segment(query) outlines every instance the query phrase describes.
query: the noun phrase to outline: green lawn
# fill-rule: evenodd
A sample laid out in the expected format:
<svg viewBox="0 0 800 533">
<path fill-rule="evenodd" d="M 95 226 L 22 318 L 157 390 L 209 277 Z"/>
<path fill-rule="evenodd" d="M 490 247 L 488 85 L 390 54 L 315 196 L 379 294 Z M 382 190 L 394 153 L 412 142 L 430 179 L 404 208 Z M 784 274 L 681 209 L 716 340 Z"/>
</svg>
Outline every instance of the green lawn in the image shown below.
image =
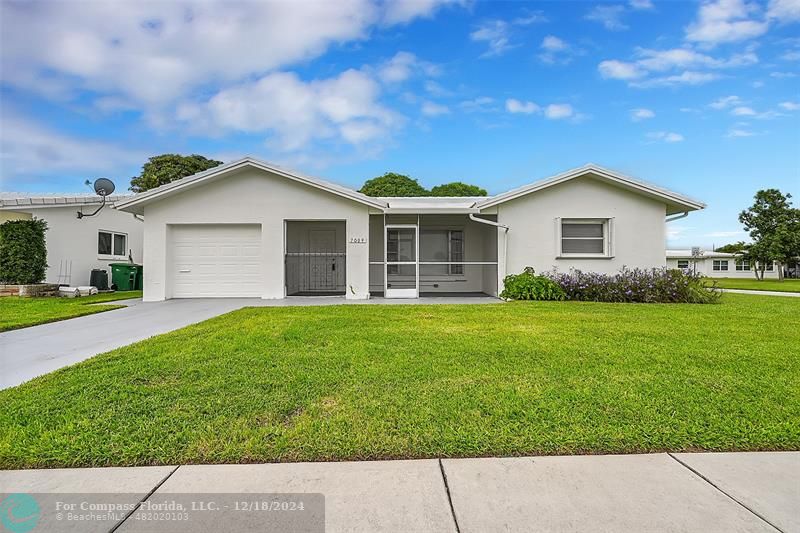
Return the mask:
<svg viewBox="0 0 800 533">
<path fill-rule="evenodd" d="M 742 279 L 722 278 L 711 278 L 716 281 L 719 288 L 734 289 L 760 290 L 769 291 L 794 292 L 800 292 L 800 279 L 788 279 L 781 281 L 770 279 L 760 281 L 753 278 Z"/>
<path fill-rule="evenodd" d="M 123 307 L 118 305 L 87 305 L 97 303 L 114 301 L 142 297 L 142 291 L 127 291 L 123 292 L 106 293 L 76 298 L 42 297 L 33 298 L 25 297 L 0 297 L 0 331 L 5 331 L 97 313 Z"/>
<path fill-rule="evenodd" d="M 790 298 L 726 294 L 718 305 L 610 304 L 569 302 L 521 302 L 491 305 L 415 306 L 355 306 L 248 308 L 111 352 L 0 393 L 0 468 L 11 468 L 397 458 L 415 457 L 647 452 L 662 450 L 798 450 L 800 441 L 800 302 Z"/>
</svg>

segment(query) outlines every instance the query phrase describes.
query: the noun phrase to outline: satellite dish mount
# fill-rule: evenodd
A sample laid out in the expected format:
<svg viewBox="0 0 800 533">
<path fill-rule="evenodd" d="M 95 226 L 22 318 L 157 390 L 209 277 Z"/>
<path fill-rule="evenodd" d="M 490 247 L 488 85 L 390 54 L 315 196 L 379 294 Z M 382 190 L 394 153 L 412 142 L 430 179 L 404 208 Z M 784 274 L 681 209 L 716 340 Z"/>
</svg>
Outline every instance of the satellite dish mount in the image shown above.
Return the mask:
<svg viewBox="0 0 800 533">
<path fill-rule="evenodd" d="M 97 215 L 103 208 L 106 202 L 106 197 L 114 192 L 115 186 L 113 182 L 107 178 L 100 178 L 95 181 L 93 185 L 95 193 L 102 198 L 101 205 L 93 212 L 89 214 L 85 214 L 81 211 L 77 211 L 77 218 L 80 219 Z M 85 185 L 89 185 L 89 181 L 87 180 Z"/>
</svg>

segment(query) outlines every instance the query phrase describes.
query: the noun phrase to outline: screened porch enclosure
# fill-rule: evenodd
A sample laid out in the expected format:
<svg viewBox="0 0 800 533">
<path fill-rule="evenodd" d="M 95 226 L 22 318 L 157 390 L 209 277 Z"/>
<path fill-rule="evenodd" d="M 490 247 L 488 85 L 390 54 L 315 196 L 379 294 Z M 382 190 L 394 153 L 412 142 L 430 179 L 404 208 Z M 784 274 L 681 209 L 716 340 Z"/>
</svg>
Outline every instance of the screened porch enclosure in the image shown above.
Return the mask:
<svg viewBox="0 0 800 533">
<path fill-rule="evenodd" d="M 416 297 L 420 295 L 497 295 L 497 227 L 470 220 L 467 215 L 448 215 L 426 214 L 422 215 L 375 215 L 370 217 L 370 293 L 375 296 L 396 297 Z M 486 215 L 485 220 L 494 219 Z"/>
</svg>

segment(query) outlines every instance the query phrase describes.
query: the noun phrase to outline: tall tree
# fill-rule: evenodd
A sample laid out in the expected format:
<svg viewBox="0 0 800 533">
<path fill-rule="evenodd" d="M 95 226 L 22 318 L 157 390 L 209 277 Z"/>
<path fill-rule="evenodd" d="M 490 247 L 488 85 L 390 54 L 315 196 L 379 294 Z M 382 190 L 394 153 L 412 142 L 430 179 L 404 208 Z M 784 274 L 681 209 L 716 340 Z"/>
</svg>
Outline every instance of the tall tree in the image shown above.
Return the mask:
<svg viewBox="0 0 800 533">
<path fill-rule="evenodd" d="M 379 196 L 394 197 L 413 197 L 426 196 L 430 194 L 427 190 L 418 183 L 417 180 L 405 175 L 389 172 L 382 175 L 366 181 L 360 190 L 361 193 L 375 197 Z"/>
<path fill-rule="evenodd" d="M 467 196 L 487 196 L 487 191 L 480 187 L 460 182 L 452 182 L 432 187 L 430 192 L 431 196 L 437 196 L 441 197 L 450 196 L 456 197 Z"/>
<path fill-rule="evenodd" d="M 791 194 L 784 195 L 777 188 L 757 191 L 753 205 L 739 214 L 739 220 L 749 233 L 753 242 L 748 248 L 748 254 L 763 262 L 770 261 L 776 261 L 779 274 L 779 280 L 783 280 L 783 264 L 796 257 L 800 256 L 800 209 L 793 208 L 790 201 Z"/>
<path fill-rule="evenodd" d="M 131 178 L 130 190 L 137 193 L 149 190 L 182 178 L 204 171 L 222 164 L 221 161 L 212 160 L 200 155 L 183 156 L 178 154 L 163 154 L 151 157 L 143 166 L 141 174 Z"/>
</svg>

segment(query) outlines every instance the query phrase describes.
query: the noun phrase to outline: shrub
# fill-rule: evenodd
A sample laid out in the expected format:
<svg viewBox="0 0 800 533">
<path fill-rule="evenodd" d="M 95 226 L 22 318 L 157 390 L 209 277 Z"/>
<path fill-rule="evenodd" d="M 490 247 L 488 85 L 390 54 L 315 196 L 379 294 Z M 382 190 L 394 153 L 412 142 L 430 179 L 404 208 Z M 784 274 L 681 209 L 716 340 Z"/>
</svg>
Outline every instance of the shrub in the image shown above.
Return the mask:
<svg viewBox="0 0 800 533">
<path fill-rule="evenodd" d="M 531 267 L 526 267 L 522 273 L 509 275 L 504 278 L 504 290 L 501 292 L 500 297 L 507 300 L 564 300 L 566 296 L 562 288 L 552 280 L 544 276 L 536 275 L 534 271 Z"/>
<path fill-rule="evenodd" d="M 41 282 L 45 277 L 45 271 L 47 267 L 47 253 L 45 241 L 45 233 L 47 229 L 47 221 L 36 219 L 7 221 L 0 225 L 0 282 L 11 284 L 32 284 Z"/>
<path fill-rule="evenodd" d="M 714 281 L 711 286 L 706 286 L 706 281 L 702 275 L 674 269 L 630 269 L 624 268 L 616 274 L 585 273 L 579 270 L 572 270 L 568 273 L 550 272 L 547 277 L 557 283 L 564 291 L 568 300 L 607 302 L 649 303 L 712 303 L 717 301 L 721 294 Z"/>
</svg>

